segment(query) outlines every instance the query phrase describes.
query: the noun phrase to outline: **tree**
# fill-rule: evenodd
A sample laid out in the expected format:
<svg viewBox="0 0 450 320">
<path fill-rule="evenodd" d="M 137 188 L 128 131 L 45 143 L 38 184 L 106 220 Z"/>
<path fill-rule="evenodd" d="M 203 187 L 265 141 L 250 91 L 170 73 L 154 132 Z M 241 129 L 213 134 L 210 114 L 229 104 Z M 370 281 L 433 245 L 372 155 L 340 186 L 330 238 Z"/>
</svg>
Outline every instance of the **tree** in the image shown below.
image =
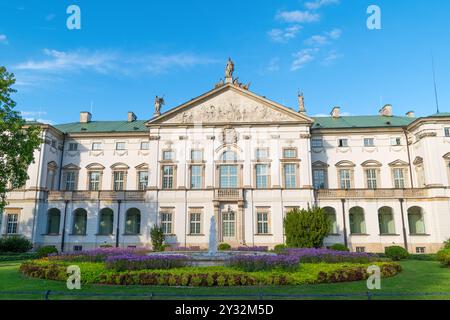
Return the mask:
<svg viewBox="0 0 450 320">
<path fill-rule="evenodd" d="M 154 226 L 150 231 L 151 239 L 154 252 L 155 251 L 163 251 L 164 247 L 163 244 L 165 240 L 165 236 L 162 227 Z"/>
<path fill-rule="evenodd" d="M 316 207 L 306 209 L 294 209 L 288 212 L 284 220 L 284 226 L 286 234 L 286 243 L 288 247 L 299 248 L 319 248 L 323 246 L 323 241 L 329 232 L 331 222 L 322 208 Z"/>
<path fill-rule="evenodd" d="M 13 110 L 16 105 L 15 101 L 12 100 L 11 95 L 17 91 L 11 87 L 15 84 L 15 79 L 14 74 L 8 72 L 5 67 L 0 67 L 0 167 L 0 212 L 2 212 L 7 203 L 6 198 L 6 193 L 12 190 L 23 186 L 29 178 L 27 172 L 29 165 L 34 162 L 34 151 L 39 148 L 41 142 L 40 135 L 40 128 L 33 126 L 27 126 L 25 120 L 21 117 L 19 112 Z"/>
</svg>

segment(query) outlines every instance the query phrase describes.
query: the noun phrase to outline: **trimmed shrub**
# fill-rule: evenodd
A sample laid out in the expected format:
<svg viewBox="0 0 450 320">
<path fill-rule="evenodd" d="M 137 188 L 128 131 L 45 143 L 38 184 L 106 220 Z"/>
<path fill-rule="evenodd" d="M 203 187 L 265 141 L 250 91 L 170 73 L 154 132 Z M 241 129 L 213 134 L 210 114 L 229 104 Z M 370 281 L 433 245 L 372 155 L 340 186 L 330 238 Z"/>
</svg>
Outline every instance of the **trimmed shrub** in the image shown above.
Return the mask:
<svg viewBox="0 0 450 320">
<path fill-rule="evenodd" d="M 277 244 L 279 245 L 275 245 L 274 248 L 274 252 L 278 254 L 283 252 L 286 248 L 287 250 L 287 246 L 284 244 Z"/>
<path fill-rule="evenodd" d="M 409 252 L 408 254 L 407 250 L 402 247 L 398 246 L 391 246 L 385 248 L 385 252 L 386 256 L 394 261 L 399 261 L 405 259 L 409 257 Z"/>
<path fill-rule="evenodd" d="M 408 256 L 408 260 L 425 261 L 437 261 L 437 257 L 436 254 L 411 254 Z"/>
<path fill-rule="evenodd" d="M 32 249 L 32 244 L 28 239 L 23 236 L 16 235 L 18 236 L 9 236 L 4 238 L 0 238 L 0 253 L 25 253 Z"/>
<path fill-rule="evenodd" d="M 222 243 L 218 245 L 218 250 L 220 251 L 224 251 L 231 250 L 231 245 L 230 245 L 227 243 Z"/>
<path fill-rule="evenodd" d="M 37 259 L 38 257 L 39 256 L 35 253 L 21 253 L 19 254 L 14 254 L 0 255 L 0 262 L 18 261 L 22 260 L 26 260 Z"/>
<path fill-rule="evenodd" d="M 348 251 L 346 252 L 350 251 L 345 245 L 340 243 L 335 243 L 337 244 L 333 244 L 330 248 L 331 250 L 340 251 Z"/>
<path fill-rule="evenodd" d="M 162 227 L 154 226 L 151 230 L 150 232 L 151 240 L 154 252 L 155 251 L 164 251 L 165 248 L 163 246 L 165 239 L 164 231 L 163 231 Z"/>
<path fill-rule="evenodd" d="M 322 248 L 324 239 L 328 235 L 331 222 L 322 208 L 314 207 L 307 210 L 303 209 L 302 210 L 294 209 L 288 212 L 284 220 L 284 226 L 286 234 L 286 243 L 289 247 L 298 248 Z"/>
<path fill-rule="evenodd" d="M 450 267 L 450 249 L 441 249 L 437 254 L 437 260 L 444 266 Z"/>
<path fill-rule="evenodd" d="M 37 254 L 39 258 L 42 258 L 47 257 L 51 254 L 57 254 L 58 252 L 57 248 L 54 246 L 42 246 L 44 247 L 40 247 L 37 251 Z"/>
</svg>

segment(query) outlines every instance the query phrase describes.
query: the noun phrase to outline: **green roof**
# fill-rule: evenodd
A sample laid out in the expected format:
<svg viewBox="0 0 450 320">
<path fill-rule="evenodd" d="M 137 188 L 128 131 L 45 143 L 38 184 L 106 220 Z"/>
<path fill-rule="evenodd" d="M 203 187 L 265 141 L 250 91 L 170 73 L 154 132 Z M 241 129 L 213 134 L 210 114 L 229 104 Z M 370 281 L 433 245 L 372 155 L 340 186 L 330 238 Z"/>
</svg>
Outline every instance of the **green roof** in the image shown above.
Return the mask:
<svg viewBox="0 0 450 320">
<path fill-rule="evenodd" d="M 384 116 L 344 116 L 339 118 L 327 117 L 312 117 L 315 121 L 312 127 L 314 129 L 318 129 L 322 128 L 327 129 L 352 128 L 368 128 L 391 127 L 401 127 L 406 126 L 413 122 L 417 118 L 393 116 L 392 117 Z"/>
<path fill-rule="evenodd" d="M 123 121 L 94 121 L 87 123 L 73 123 L 57 125 L 53 126 L 57 129 L 65 133 L 75 133 L 88 132 L 92 133 L 109 132 L 145 132 L 149 129 L 145 126 L 146 120 L 138 120 L 133 122 Z"/>
<path fill-rule="evenodd" d="M 430 115 L 430 117 L 450 117 L 450 113 L 446 112 L 441 112 L 439 113 L 438 113 Z"/>
</svg>

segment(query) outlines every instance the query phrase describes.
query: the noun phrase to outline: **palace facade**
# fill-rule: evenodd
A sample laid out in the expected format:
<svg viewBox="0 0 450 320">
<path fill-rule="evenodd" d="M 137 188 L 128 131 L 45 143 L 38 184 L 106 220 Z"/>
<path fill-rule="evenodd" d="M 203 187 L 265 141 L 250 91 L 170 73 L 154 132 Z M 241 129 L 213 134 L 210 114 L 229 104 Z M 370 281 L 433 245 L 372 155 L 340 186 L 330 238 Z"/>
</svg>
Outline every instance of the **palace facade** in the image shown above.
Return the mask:
<svg viewBox="0 0 450 320">
<path fill-rule="evenodd" d="M 339 108 L 334 108 L 329 117 L 309 117 L 306 113 L 301 95 L 297 111 L 256 94 L 232 78 L 232 70 L 227 70 L 227 77 L 212 90 L 162 114 L 159 110 L 164 101 L 157 96 L 155 116 L 149 121 L 139 121 L 131 111 L 124 121 L 93 121 L 89 112 L 81 112 L 79 122 L 59 125 L 41 124 L 43 142 L 29 170 L 29 179 L 23 188 L 8 193 L 9 204 L 0 217 L 0 231 L 2 235 L 22 234 L 30 238 L 36 246 L 53 245 L 64 251 L 83 250 L 107 244 L 115 246 L 151 246 L 150 229 L 155 225 L 162 226 L 169 245 L 186 247 L 208 247 L 210 222 L 215 220 L 218 240 L 232 245 L 273 246 L 284 242 L 283 220 L 288 210 L 316 205 L 324 208 L 333 222 L 326 244 L 345 243 L 354 251 L 383 252 L 386 246 L 394 245 L 406 246 L 411 253 L 435 253 L 450 236 L 450 114 L 441 113 L 417 119 L 412 112 L 402 117 L 394 116 L 390 105 L 384 106 L 376 116 L 341 116 Z"/>
</svg>

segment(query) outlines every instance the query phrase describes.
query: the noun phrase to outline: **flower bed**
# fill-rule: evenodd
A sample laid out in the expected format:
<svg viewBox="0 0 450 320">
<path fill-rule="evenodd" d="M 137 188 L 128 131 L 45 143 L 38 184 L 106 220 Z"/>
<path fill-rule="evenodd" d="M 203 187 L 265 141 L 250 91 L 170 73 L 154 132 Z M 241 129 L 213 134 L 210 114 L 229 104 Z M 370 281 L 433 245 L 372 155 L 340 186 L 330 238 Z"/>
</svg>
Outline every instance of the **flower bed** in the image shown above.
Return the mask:
<svg viewBox="0 0 450 320">
<path fill-rule="evenodd" d="M 73 252 L 65 253 L 50 255 L 48 260 L 59 261 L 84 262 L 101 262 L 105 261 L 107 257 L 113 256 L 128 255 L 143 255 L 148 254 L 149 250 L 145 248 L 126 248 L 128 249 L 120 248 L 99 248 L 101 249 L 96 249 L 79 252 Z"/>
<path fill-rule="evenodd" d="M 315 284 L 322 283 L 364 280 L 369 276 L 366 271 L 369 264 L 343 264 L 339 263 L 329 264 L 324 263 L 314 264 L 303 264 L 294 272 L 287 272 L 279 270 L 272 271 L 246 272 L 224 267 L 207 267 L 201 268 L 189 267 L 167 270 L 141 270 L 120 272 L 106 268 L 103 263 L 81 262 L 77 265 L 81 268 L 81 280 L 83 284 L 124 285 L 151 285 L 174 286 L 215 286 L 220 287 L 224 286 L 289 285 Z M 50 280 L 67 281 L 66 268 L 72 263 L 61 261 L 51 261 L 47 259 L 24 262 L 19 269 L 25 275 L 31 277 Z M 400 265 L 392 262 L 375 262 L 381 269 L 382 277 L 388 277 L 393 276 L 401 271 Z"/>
<path fill-rule="evenodd" d="M 341 263 L 345 262 L 356 263 L 366 263 L 378 261 L 382 261 L 382 258 L 375 254 L 363 253 L 359 253 L 342 251 L 338 251 L 327 249 L 294 248 L 290 248 L 284 250 L 282 254 L 298 258 L 299 263 L 317 263 L 321 262 L 330 263 Z"/>
<path fill-rule="evenodd" d="M 235 250 L 240 251 L 262 252 L 266 252 L 268 251 L 268 247 L 266 246 L 240 246 Z"/>
<path fill-rule="evenodd" d="M 249 272 L 260 271 L 264 271 L 268 270 L 277 269 L 288 271 L 292 271 L 298 269 L 299 264 L 299 260 L 297 257 L 289 255 L 269 255 L 259 256 L 244 255 L 240 256 L 236 256 L 231 258 L 229 262 L 229 266 L 237 269 Z"/>
<path fill-rule="evenodd" d="M 169 269 L 182 267 L 186 265 L 188 261 L 188 257 L 183 255 L 149 255 L 151 256 L 132 254 L 125 254 L 123 255 L 115 255 L 107 257 L 105 261 L 105 265 L 107 269 L 111 269 L 117 271 L 135 270 L 152 269 Z"/>
</svg>

